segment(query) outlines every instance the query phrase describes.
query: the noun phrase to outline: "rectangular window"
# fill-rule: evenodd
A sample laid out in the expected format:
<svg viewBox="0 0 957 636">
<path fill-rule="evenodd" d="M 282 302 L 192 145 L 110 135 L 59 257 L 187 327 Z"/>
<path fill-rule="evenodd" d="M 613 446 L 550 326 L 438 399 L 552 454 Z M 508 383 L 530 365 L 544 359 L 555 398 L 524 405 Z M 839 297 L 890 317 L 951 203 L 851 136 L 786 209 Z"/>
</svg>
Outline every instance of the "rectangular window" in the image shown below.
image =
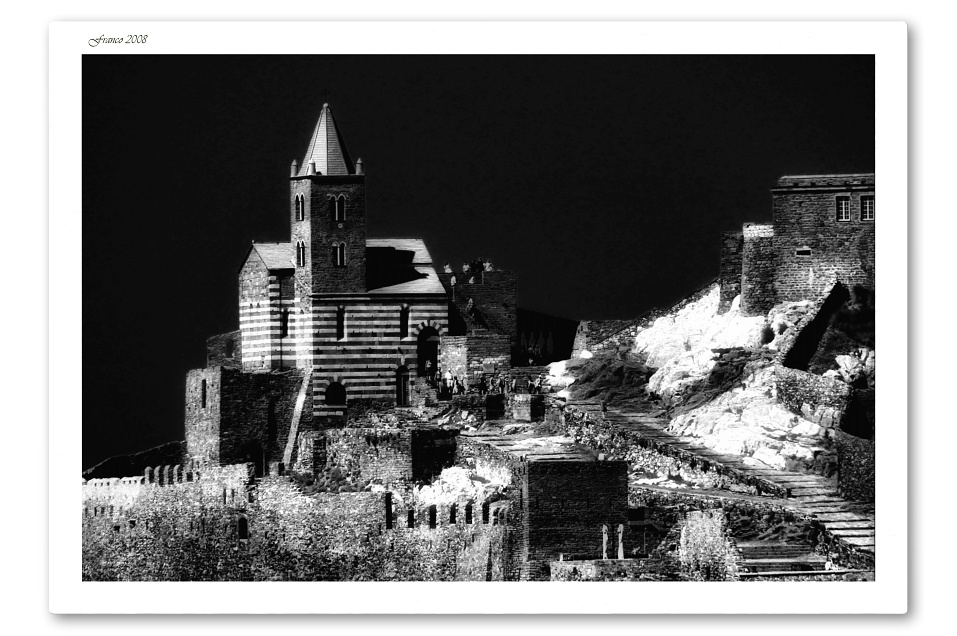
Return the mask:
<svg viewBox="0 0 957 636">
<path fill-rule="evenodd" d="M 837 221 L 842 222 L 851 221 L 850 206 L 850 197 L 842 196 L 836 198 L 836 217 Z"/>
<path fill-rule="evenodd" d="M 875 201 L 874 196 L 861 196 L 861 221 L 873 221 L 875 218 Z"/>
<path fill-rule="evenodd" d="M 810 248 L 800 248 L 795 251 L 795 255 L 801 257 L 810 257 L 812 253 Z"/>
</svg>

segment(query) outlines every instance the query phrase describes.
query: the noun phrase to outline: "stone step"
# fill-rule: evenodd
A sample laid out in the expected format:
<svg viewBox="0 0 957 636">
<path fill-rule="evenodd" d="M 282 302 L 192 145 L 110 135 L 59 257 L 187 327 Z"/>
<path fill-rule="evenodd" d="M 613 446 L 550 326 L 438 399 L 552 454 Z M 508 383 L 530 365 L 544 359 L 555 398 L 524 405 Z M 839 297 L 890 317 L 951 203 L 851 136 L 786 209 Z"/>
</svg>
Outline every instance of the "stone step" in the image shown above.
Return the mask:
<svg viewBox="0 0 957 636">
<path fill-rule="evenodd" d="M 845 537 L 875 537 L 875 529 L 871 528 L 867 529 L 863 528 L 847 529 L 834 529 L 828 528 L 828 530 L 832 535 L 844 538 Z"/>
<path fill-rule="evenodd" d="M 865 528 L 874 529 L 875 525 L 873 520 L 863 519 L 859 521 L 838 521 L 826 522 L 823 524 L 831 533 L 837 530 L 856 529 L 863 529 Z"/>
</svg>

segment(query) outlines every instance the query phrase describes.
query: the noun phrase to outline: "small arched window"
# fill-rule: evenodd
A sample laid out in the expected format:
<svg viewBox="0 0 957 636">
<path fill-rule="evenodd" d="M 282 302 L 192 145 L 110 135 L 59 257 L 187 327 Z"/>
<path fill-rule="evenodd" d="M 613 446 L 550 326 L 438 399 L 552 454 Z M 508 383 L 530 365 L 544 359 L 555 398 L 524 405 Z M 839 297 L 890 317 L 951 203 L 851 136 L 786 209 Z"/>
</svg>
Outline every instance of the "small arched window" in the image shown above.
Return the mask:
<svg viewBox="0 0 957 636">
<path fill-rule="evenodd" d="M 408 306 L 403 306 L 400 311 L 400 337 L 404 338 L 409 336 L 409 324 L 410 310 Z"/>
<path fill-rule="evenodd" d="M 237 527 L 238 525 L 238 540 L 248 540 L 248 522 L 246 517 L 239 517 Z"/>
<path fill-rule="evenodd" d="M 289 331 L 289 309 L 283 309 L 280 316 L 280 338 L 287 338 Z"/>
<path fill-rule="evenodd" d="M 345 338 L 345 310 L 344 306 L 337 307 L 336 320 L 336 337 L 339 341 Z"/>
<path fill-rule="evenodd" d="M 207 403 L 207 380 L 203 379 L 201 383 L 201 407 L 206 409 Z"/>
<path fill-rule="evenodd" d="M 228 359 L 234 357 L 234 339 L 227 339 L 225 343 L 225 355 Z"/>
<path fill-rule="evenodd" d="M 305 246 L 302 241 L 298 241 L 296 249 L 296 262 L 298 267 L 302 267 L 305 266 Z"/>
<path fill-rule="evenodd" d="M 296 196 L 296 221 L 300 221 L 304 220 L 304 195 L 300 194 Z"/>
<path fill-rule="evenodd" d="M 333 199 L 333 207 L 334 221 L 339 222 L 345 221 L 345 195 L 341 195 Z"/>
</svg>

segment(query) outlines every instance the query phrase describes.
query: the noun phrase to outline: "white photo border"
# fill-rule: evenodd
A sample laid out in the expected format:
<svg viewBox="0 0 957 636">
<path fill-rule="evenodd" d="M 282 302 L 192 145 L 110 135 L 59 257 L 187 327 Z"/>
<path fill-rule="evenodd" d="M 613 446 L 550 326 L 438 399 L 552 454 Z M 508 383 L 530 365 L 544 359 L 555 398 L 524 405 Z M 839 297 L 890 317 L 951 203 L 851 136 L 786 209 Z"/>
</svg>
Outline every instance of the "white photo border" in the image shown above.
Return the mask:
<svg viewBox="0 0 957 636">
<path fill-rule="evenodd" d="M 81 286 L 81 60 L 83 55 L 138 54 L 574 54 L 578 55 L 719 54 L 870 54 L 875 56 L 876 174 L 881 186 L 882 213 L 876 234 L 877 270 L 882 289 L 895 289 L 894 295 L 877 294 L 877 338 L 881 343 L 882 387 L 907 386 L 907 245 L 907 27 L 903 22 L 338 22 L 313 38 L 324 22 L 55 22 L 50 25 L 49 127 L 51 180 L 49 189 L 50 237 L 50 349 L 69 364 L 50 364 L 49 608 L 54 613 L 153 613 L 504 614 L 712 614 L 755 613 L 814 614 L 903 613 L 907 611 L 907 396 L 887 389 L 877 393 L 877 434 L 876 536 L 879 547 L 874 583 L 750 583 L 743 591 L 739 583 L 225 583 L 85 582 L 81 581 L 80 449 L 82 437 L 82 382 L 76 377 L 82 357 Z M 90 38 L 149 33 L 149 45 L 91 47 Z"/>
</svg>

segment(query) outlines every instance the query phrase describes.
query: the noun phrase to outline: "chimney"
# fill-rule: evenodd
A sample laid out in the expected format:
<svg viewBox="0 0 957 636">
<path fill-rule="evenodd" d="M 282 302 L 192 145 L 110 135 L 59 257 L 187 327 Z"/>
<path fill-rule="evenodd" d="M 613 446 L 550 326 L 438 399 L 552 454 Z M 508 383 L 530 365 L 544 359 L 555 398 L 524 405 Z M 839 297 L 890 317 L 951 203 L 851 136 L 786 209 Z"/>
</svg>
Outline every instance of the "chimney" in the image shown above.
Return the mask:
<svg viewBox="0 0 957 636">
<path fill-rule="evenodd" d="M 297 160 L 294 159 L 291 164 L 290 173 L 290 177 L 296 177 L 298 173 L 298 165 Z"/>
<path fill-rule="evenodd" d="M 317 174 L 316 170 L 316 166 L 314 161 L 310 161 L 307 168 L 307 175 L 315 175 Z"/>
<path fill-rule="evenodd" d="M 358 158 L 356 162 L 356 175 L 364 175 L 364 168 L 363 163 L 361 158 Z"/>
</svg>

